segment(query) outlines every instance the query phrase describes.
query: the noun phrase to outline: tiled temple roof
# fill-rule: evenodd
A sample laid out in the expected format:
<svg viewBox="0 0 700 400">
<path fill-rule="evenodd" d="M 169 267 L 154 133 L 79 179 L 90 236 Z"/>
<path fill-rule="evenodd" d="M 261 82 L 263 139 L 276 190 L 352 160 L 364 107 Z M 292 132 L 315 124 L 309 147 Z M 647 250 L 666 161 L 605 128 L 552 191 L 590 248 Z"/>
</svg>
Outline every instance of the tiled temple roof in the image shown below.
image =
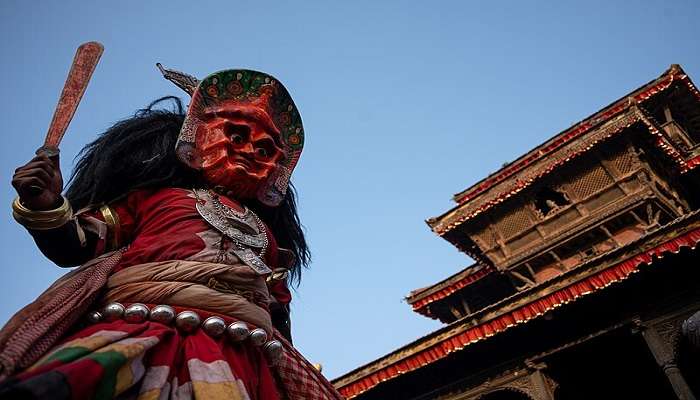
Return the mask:
<svg viewBox="0 0 700 400">
<path fill-rule="evenodd" d="M 681 172 L 686 172 L 700 165 L 700 157 L 688 160 L 680 159 L 674 146 L 664 138 L 650 120 L 637 106 L 670 88 L 676 82 L 686 86 L 700 102 L 700 93 L 679 65 L 674 65 L 658 78 L 612 104 L 590 117 L 564 131 L 468 189 L 455 195 L 454 200 L 459 204 L 439 217 L 431 218 L 426 221 L 433 231 L 442 236 L 461 224 L 509 198 L 529 186 L 535 181 L 548 174 L 562 165 L 589 150 L 599 142 L 632 124 L 641 121 L 648 125 L 652 134 L 658 135 L 657 145 L 679 162 Z M 607 130 L 602 136 L 600 130 Z"/>
<path fill-rule="evenodd" d="M 346 398 L 351 399 L 385 382 L 439 361 L 451 354 L 516 326 L 538 318 L 550 311 L 624 280 L 666 254 L 678 252 L 681 247 L 695 248 L 700 241 L 700 210 L 685 215 L 645 235 L 630 243 L 589 259 L 575 268 L 527 289 L 520 291 L 453 322 L 382 357 L 335 379 L 333 383 Z M 674 64 L 664 74 L 588 118 L 568 129 L 466 190 L 453 196 L 457 206 L 440 216 L 427 221 L 432 230 L 442 236 L 468 220 L 513 196 L 536 181 L 611 137 L 624 131 L 633 125 L 643 127 L 644 135 L 649 134 L 652 143 L 677 165 L 679 172 L 684 173 L 700 165 L 700 157 L 687 152 L 681 153 L 675 144 L 671 143 L 661 128 L 645 110 L 651 99 L 673 87 L 683 87 L 683 95 L 692 102 L 700 101 L 700 93 L 680 67 Z M 432 303 L 445 301 L 470 285 L 494 273 L 496 269 L 483 262 L 478 262 L 433 285 L 412 291 L 406 299 L 415 312 L 435 318 L 430 309 Z M 454 243 L 456 234 L 445 237 Z"/>
<path fill-rule="evenodd" d="M 457 292 L 463 288 L 493 272 L 493 267 L 478 264 L 474 264 L 459 272 L 431 286 L 412 291 L 405 299 L 411 306 L 414 311 L 421 314 L 434 319 L 438 318 L 429 311 L 428 305 L 432 303 L 443 299 Z"/>
<path fill-rule="evenodd" d="M 679 218 L 643 236 L 627 245 L 597 256 L 575 269 L 551 279 L 543 284 L 516 294 L 416 340 L 387 355 L 354 370 L 334 380 L 333 383 L 344 397 L 351 399 L 382 383 L 440 360 L 455 352 L 516 326 L 540 317 L 549 311 L 575 301 L 582 297 L 604 289 L 613 284 L 625 280 L 645 265 L 652 266 L 653 262 L 670 253 L 678 253 L 682 247 L 695 249 L 700 240 L 700 210 Z"/>
</svg>

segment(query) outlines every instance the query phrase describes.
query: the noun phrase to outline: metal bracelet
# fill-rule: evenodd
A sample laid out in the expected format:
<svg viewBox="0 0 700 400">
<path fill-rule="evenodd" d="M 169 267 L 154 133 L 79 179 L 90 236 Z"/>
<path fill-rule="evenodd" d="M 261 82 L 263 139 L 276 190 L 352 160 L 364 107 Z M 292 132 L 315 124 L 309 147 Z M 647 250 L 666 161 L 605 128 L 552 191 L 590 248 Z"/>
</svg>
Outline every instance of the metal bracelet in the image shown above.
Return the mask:
<svg viewBox="0 0 700 400">
<path fill-rule="evenodd" d="M 73 218 L 73 213 L 72 208 L 68 200 L 62 196 L 63 202 L 59 207 L 51 210 L 32 210 L 23 205 L 17 196 L 12 203 L 13 216 L 16 221 L 30 230 L 48 230 L 57 228 L 62 226 Z"/>
</svg>

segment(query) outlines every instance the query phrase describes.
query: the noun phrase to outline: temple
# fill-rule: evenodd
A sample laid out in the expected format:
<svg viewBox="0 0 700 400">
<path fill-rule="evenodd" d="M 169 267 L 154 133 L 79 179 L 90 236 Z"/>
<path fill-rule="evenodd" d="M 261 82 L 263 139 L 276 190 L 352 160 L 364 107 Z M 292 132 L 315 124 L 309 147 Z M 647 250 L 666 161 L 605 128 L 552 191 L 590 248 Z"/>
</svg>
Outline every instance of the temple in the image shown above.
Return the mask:
<svg viewBox="0 0 700 400">
<path fill-rule="evenodd" d="M 472 265 L 437 283 L 411 292 L 405 300 L 417 314 L 443 322 L 445 326 L 334 380 L 333 384 L 347 399 L 420 399 L 463 400 L 530 399 L 534 400 L 610 398 L 694 399 L 700 395 L 700 351 L 688 341 L 689 330 L 698 329 L 700 304 L 700 259 L 696 246 L 700 239 L 700 152 L 700 93 L 680 66 L 675 65 L 654 80 L 562 132 L 453 197 L 456 206 L 426 222 L 433 231 L 476 261 Z"/>
</svg>

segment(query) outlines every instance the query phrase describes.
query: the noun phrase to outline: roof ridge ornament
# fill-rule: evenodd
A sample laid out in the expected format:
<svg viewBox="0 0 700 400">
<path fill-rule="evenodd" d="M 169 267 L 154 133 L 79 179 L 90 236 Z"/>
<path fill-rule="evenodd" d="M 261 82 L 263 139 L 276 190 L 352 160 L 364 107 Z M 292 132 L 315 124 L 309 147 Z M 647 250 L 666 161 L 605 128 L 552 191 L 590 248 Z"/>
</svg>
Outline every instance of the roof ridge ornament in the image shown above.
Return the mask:
<svg viewBox="0 0 700 400">
<path fill-rule="evenodd" d="M 177 86 L 192 96 L 200 81 L 195 77 L 191 75 L 175 70 L 164 68 L 161 63 L 156 63 L 156 65 L 162 74 L 164 78 L 172 82 Z"/>
</svg>

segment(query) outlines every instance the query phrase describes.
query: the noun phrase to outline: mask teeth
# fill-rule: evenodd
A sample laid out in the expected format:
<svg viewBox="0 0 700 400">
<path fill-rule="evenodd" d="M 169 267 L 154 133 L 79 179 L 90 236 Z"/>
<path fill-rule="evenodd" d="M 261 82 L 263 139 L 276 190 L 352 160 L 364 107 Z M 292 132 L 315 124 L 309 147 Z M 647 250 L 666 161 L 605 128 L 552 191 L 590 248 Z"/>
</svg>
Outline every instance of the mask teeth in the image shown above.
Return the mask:
<svg viewBox="0 0 700 400">
<path fill-rule="evenodd" d="M 179 71 L 168 69 L 164 67 L 160 63 L 156 63 L 156 65 L 162 74 L 164 78 L 172 82 L 177 86 L 192 96 L 195 90 L 199 83 L 199 80 L 193 76 Z"/>
</svg>

